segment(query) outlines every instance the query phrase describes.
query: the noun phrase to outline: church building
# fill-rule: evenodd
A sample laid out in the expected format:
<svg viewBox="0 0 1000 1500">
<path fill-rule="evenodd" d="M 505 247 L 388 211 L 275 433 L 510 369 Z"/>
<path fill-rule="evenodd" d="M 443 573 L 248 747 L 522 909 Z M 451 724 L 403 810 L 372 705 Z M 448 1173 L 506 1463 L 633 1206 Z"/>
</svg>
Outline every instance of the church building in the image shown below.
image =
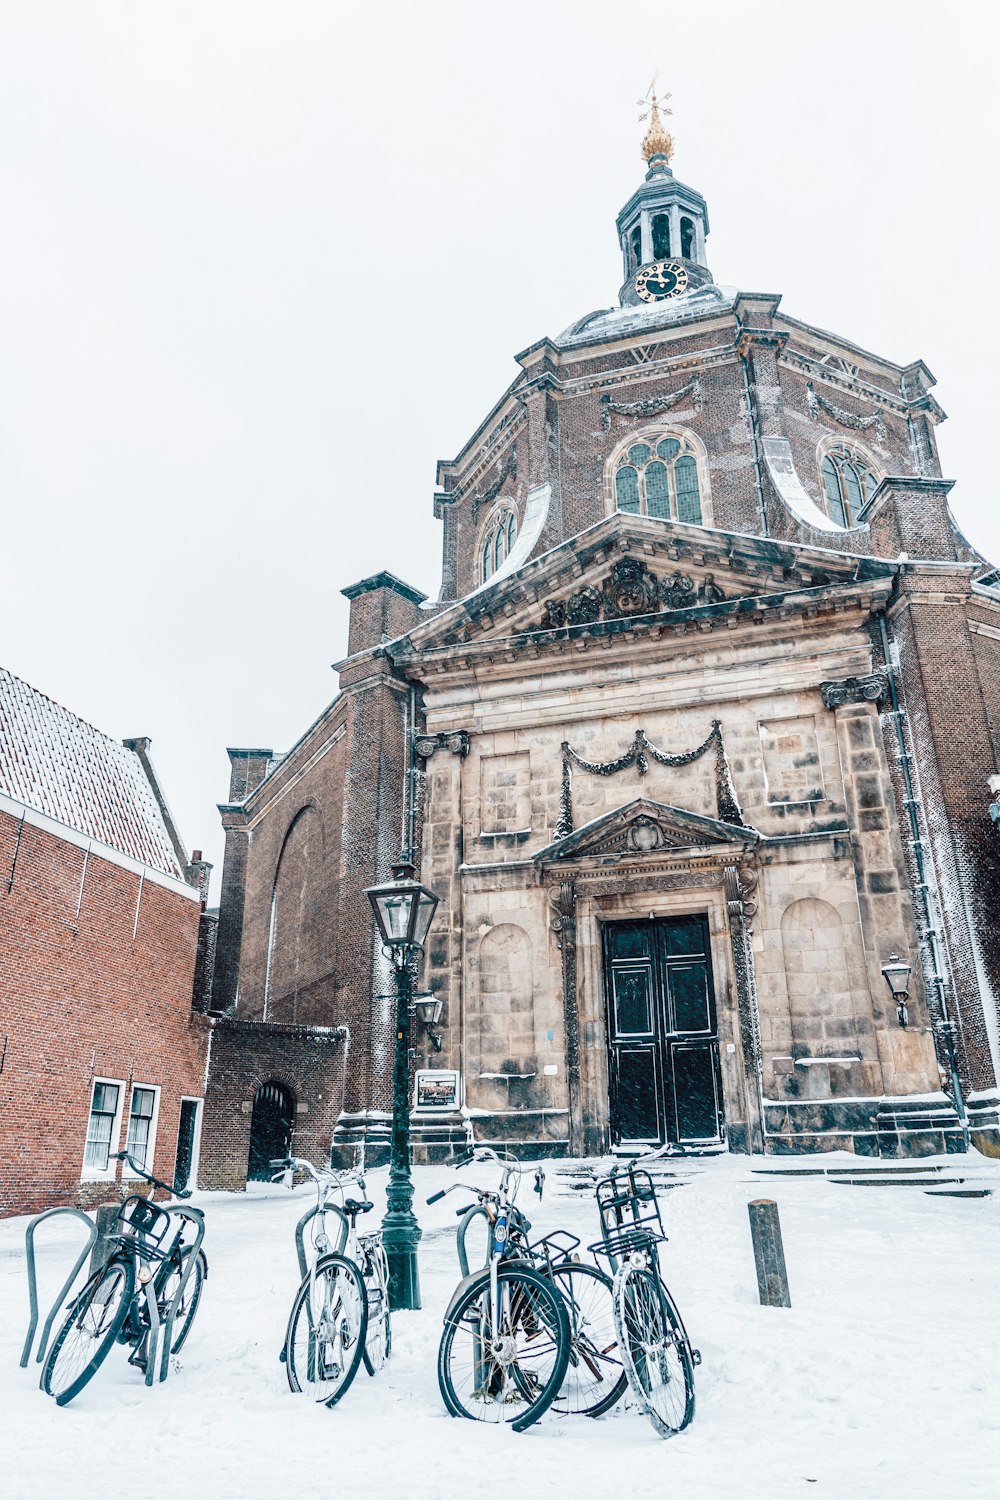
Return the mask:
<svg viewBox="0 0 1000 1500">
<path fill-rule="evenodd" d="M 434 513 L 443 525 L 443 585 L 434 603 L 387 571 L 344 588 L 352 613 L 337 697 L 290 751 L 232 749 L 201 1182 L 240 1187 L 248 1165 L 288 1147 L 318 1160 L 385 1148 L 392 1089 L 393 985 L 365 895 L 406 849 L 439 900 L 419 983 L 443 1004 L 436 1026 L 414 1025 L 412 1125 L 415 1158 L 440 1160 L 472 1138 L 549 1156 L 658 1145 L 765 1152 L 838 1149 L 888 1156 L 1000 1146 L 998 1129 L 1000 824 L 989 808 L 1000 765 L 1000 576 L 957 529 L 937 457 L 935 379 L 921 361 L 901 365 L 786 313 L 779 297 L 716 285 L 709 267 L 707 202 L 672 172 L 673 143 L 654 99 L 642 150 L 647 172 L 615 221 L 624 277 L 617 307 L 593 312 L 517 354 L 518 374 L 452 460 L 438 462 Z"/>
</svg>

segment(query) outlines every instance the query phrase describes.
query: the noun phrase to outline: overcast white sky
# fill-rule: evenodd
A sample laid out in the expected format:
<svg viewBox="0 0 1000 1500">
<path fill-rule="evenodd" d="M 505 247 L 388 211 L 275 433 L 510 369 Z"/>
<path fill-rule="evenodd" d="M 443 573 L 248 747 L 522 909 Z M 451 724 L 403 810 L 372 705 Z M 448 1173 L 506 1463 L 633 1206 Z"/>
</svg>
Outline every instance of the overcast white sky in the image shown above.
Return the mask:
<svg viewBox="0 0 1000 1500">
<path fill-rule="evenodd" d="M 433 596 L 439 584 L 439 527 L 431 512 L 435 459 L 450 457 L 514 376 L 513 352 L 615 298 L 621 275 L 613 219 L 642 176 L 636 107 L 656 65 L 673 98 L 676 172 L 710 202 L 709 262 L 719 282 L 782 294 L 785 310 L 900 362 L 926 359 L 949 419 L 938 435 L 958 517 L 980 549 L 1000 561 L 996 450 L 997 5 L 894 0 L 620 5 L 583 0 L 358 5 L 210 0 L 184 3 L 0 0 L 0 498 L 0 661 L 116 738 L 145 733 L 186 840 L 222 864 L 217 803 L 228 795 L 227 744 L 288 748 L 336 691 L 329 663 L 345 652 L 347 607 L 340 588 L 384 566 Z"/>
</svg>

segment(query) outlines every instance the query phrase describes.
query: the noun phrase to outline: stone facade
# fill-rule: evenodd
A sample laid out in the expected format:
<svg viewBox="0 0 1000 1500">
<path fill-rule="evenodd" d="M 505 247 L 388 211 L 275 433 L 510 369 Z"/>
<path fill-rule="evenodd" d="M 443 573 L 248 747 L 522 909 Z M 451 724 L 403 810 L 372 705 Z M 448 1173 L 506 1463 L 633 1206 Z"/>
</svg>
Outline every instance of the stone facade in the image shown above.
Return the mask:
<svg viewBox="0 0 1000 1500">
<path fill-rule="evenodd" d="M 386 876 L 400 845 L 413 851 L 439 902 L 421 979 L 443 1002 L 440 1053 L 419 1039 L 415 1067 L 458 1070 L 462 1086 L 457 1107 L 414 1112 L 417 1151 L 439 1156 L 470 1135 L 543 1153 L 595 1151 L 645 1138 L 773 1151 L 843 1147 L 870 1154 L 996 1146 L 1000 947 L 988 913 L 1000 863 L 986 782 L 998 772 L 1000 591 L 952 521 L 933 436 L 940 412 L 924 364 L 897 365 L 783 313 L 778 298 L 717 288 L 708 271 L 700 216 L 684 293 L 645 307 L 624 218 L 625 305 L 589 316 L 518 355 L 519 375 L 455 459 L 439 464 L 435 513 L 443 522 L 443 587 L 435 605 L 386 573 L 346 590 L 353 610 L 339 697 L 286 757 L 235 750 L 214 1008 L 250 1020 L 348 1028 L 350 1043 L 335 1149 L 383 1141 L 389 1077 L 389 974 L 374 942 L 362 887 Z M 881 971 L 895 954 L 913 969 L 904 1026 Z M 623 213 L 649 236 L 641 188 Z M 654 173 L 656 204 L 674 193 L 662 159 Z M 704 202 L 678 184 L 679 203 Z"/>
</svg>

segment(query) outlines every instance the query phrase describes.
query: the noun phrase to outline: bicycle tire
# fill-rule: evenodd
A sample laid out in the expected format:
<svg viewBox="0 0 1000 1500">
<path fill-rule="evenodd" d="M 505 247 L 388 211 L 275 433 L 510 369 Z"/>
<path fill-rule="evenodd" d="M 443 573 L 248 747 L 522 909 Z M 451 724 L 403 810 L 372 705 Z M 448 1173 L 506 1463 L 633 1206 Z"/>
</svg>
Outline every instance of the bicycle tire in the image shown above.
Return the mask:
<svg viewBox="0 0 1000 1500">
<path fill-rule="evenodd" d="M 135 1291 L 135 1268 L 130 1258 L 108 1262 L 97 1270 L 71 1302 L 64 1320 L 47 1356 L 41 1378 L 42 1389 L 62 1406 L 68 1403 L 85 1387 L 102 1363 L 128 1317 Z"/>
<path fill-rule="evenodd" d="M 199 1250 L 196 1262 L 184 1294 L 184 1305 L 178 1309 L 173 1326 L 174 1336 L 170 1351 L 172 1355 L 177 1354 L 188 1336 L 200 1303 L 207 1271 L 207 1261 L 203 1252 Z M 178 1289 L 189 1258 L 195 1251 L 190 1247 L 181 1254 L 178 1264 L 170 1270 L 161 1293 L 164 1321 Z"/>
<path fill-rule="evenodd" d="M 499 1358 L 490 1331 L 491 1314 L 489 1269 L 478 1274 L 448 1313 L 438 1350 L 438 1380 L 444 1404 L 451 1415 L 479 1421 L 509 1424 L 520 1432 L 543 1416 L 557 1396 L 569 1360 L 569 1321 L 565 1301 L 550 1279 L 528 1265 L 514 1263 L 500 1266 L 497 1273 L 501 1320 Z"/>
<path fill-rule="evenodd" d="M 559 1413 L 596 1417 L 604 1414 L 616 1404 L 628 1387 L 628 1379 L 619 1349 L 614 1307 L 614 1290 L 612 1280 L 597 1267 L 566 1260 L 552 1267 L 553 1280 L 567 1303 L 570 1331 L 570 1349 L 566 1375 L 552 1409 Z"/>
<path fill-rule="evenodd" d="M 367 1308 L 367 1326 L 362 1358 L 367 1374 L 372 1377 L 383 1368 L 391 1353 L 391 1317 L 388 1286 L 388 1264 L 380 1237 L 377 1242 L 363 1247 L 365 1254 L 362 1268 L 365 1284 Z"/>
<path fill-rule="evenodd" d="M 285 1339 L 285 1369 L 291 1391 L 307 1393 L 316 1402 L 331 1407 L 341 1399 L 354 1379 L 363 1356 L 367 1327 L 367 1306 L 364 1278 L 355 1262 L 336 1252 L 319 1259 L 314 1274 L 304 1277 L 293 1302 Z"/>
<path fill-rule="evenodd" d="M 683 1324 L 662 1281 L 650 1268 L 625 1262 L 616 1274 L 614 1305 L 619 1344 L 629 1384 L 638 1403 L 658 1434 L 667 1438 L 684 1430 L 693 1419 L 695 1404 L 693 1361 Z"/>
</svg>

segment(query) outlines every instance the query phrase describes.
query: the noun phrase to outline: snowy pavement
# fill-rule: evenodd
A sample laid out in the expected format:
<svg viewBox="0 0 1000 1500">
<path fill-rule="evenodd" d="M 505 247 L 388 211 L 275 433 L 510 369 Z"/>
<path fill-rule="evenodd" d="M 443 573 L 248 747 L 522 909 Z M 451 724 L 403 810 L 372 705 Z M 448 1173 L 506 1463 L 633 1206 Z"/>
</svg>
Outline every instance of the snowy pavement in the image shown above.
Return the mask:
<svg viewBox="0 0 1000 1500">
<path fill-rule="evenodd" d="M 355 1495 L 390 1500 L 565 1496 L 577 1500 L 674 1495 L 680 1500 L 781 1500 L 792 1495 L 843 1500 L 995 1500 L 1000 1493 L 997 1369 L 1000 1340 L 1000 1163 L 951 1158 L 947 1167 L 995 1190 L 982 1200 L 929 1196 L 918 1186 L 854 1187 L 821 1177 L 755 1176 L 751 1167 L 852 1165 L 852 1157 L 814 1156 L 796 1162 L 731 1157 L 671 1165 L 681 1185 L 663 1194 L 666 1275 L 704 1362 L 697 1374 L 697 1416 L 687 1433 L 664 1443 L 636 1410 L 619 1410 L 598 1421 L 551 1414 L 523 1435 L 449 1418 L 438 1394 L 435 1365 L 441 1317 L 458 1274 L 453 1236 L 458 1193 L 427 1209 L 424 1198 L 457 1176 L 495 1186 L 495 1167 L 415 1168 L 423 1310 L 394 1317 L 392 1360 L 374 1380 L 361 1371 L 340 1405 L 328 1412 L 289 1392 L 278 1355 L 297 1278 L 293 1231 L 311 1190 L 263 1186 L 245 1195 L 202 1194 L 210 1275 L 198 1319 L 167 1383 L 149 1390 L 116 1347 L 84 1393 L 62 1410 L 37 1387 L 37 1369 L 17 1367 L 28 1313 L 21 1218 L 0 1221 L 0 1495 L 5 1500 L 83 1500 L 204 1496 L 209 1500 Z M 759 1307 L 746 1204 L 763 1195 L 779 1203 L 792 1301 L 791 1310 Z M 540 1233 L 564 1226 L 590 1243 L 599 1230 L 593 1197 L 550 1162 L 541 1206 L 525 1180 L 520 1201 Z M 39 1254 L 43 1313 L 73 1255 L 80 1226 L 57 1220 Z M 386 1171 L 371 1172 L 368 1190 L 382 1213 Z"/>
</svg>

